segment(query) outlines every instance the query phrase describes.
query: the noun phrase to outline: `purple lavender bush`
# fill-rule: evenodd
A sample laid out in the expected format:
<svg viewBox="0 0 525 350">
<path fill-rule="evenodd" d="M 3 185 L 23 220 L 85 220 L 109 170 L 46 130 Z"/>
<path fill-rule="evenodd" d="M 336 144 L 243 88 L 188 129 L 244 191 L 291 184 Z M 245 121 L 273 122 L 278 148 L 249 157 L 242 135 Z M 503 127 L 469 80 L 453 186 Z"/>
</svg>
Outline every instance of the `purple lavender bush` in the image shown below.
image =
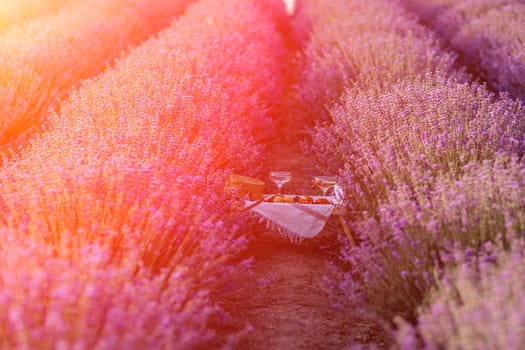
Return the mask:
<svg viewBox="0 0 525 350">
<path fill-rule="evenodd" d="M 420 79 L 407 79 L 378 91 L 355 88 L 344 95 L 338 104 L 331 109 L 333 122 L 317 128 L 313 134 L 312 148 L 320 164 L 334 173 L 339 171 L 341 183 L 346 191 L 348 209 L 356 218 L 375 214 L 377 207 L 388 195 L 389 191 L 397 186 L 409 186 L 413 189 L 432 184 L 435 175 L 448 172 L 459 173 L 464 165 L 470 162 L 493 158 L 501 152 L 508 152 L 522 157 L 525 151 L 524 135 L 525 131 L 525 106 L 503 95 L 499 98 L 480 85 L 429 74 Z"/>
<path fill-rule="evenodd" d="M 516 98 L 525 99 L 525 50 L 523 44 L 525 40 L 525 29 L 523 25 L 525 18 L 525 4 L 517 0 L 493 0 L 489 1 L 469 0 L 456 1 L 440 0 L 432 1 L 404 0 L 403 3 L 432 27 L 455 50 L 460 53 L 469 66 L 496 89 L 506 91 Z"/>
<path fill-rule="evenodd" d="M 330 107 L 348 89 L 355 87 L 389 86 L 401 79 L 417 76 L 429 71 L 450 72 L 456 56 L 442 51 L 438 44 L 429 32 L 419 25 L 399 6 L 391 2 L 382 0 L 368 2 L 346 1 L 325 2 L 312 0 L 297 1 L 293 25 L 295 36 L 303 43 L 298 62 L 298 75 L 296 87 L 297 111 L 299 122 L 310 126 L 316 121 L 327 121 L 331 120 Z"/>
<path fill-rule="evenodd" d="M 418 310 L 418 323 L 414 326 L 402 320 L 397 320 L 398 329 L 395 333 L 397 342 L 396 348 L 403 349 L 520 349 L 525 341 L 525 317 L 523 313 L 525 296 L 524 276 L 525 272 L 525 246 L 522 239 L 503 240 L 497 239 L 482 246 L 478 252 L 456 250 L 455 253 L 458 264 L 439 281 L 426 302 Z"/>
<path fill-rule="evenodd" d="M 514 158 L 499 156 L 494 160 L 469 163 L 462 168 L 462 175 L 456 176 L 450 172 L 437 176 L 432 187 L 421 187 L 415 190 L 405 186 L 389 193 L 388 204 L 379 205 L 377 217 L 354 222 L 352 228 L 364 242 L 358 247 L 347 247 L 342 256 L 351 266 L 348 272 L 340 271 L 340 290 L 350 302 L 385 320 L 392 320 L 397 316 L 414 323 L 416 309 L 425 298 L 429 290 L 436 285 L 445 267 L 457 263 L 451 256 L 452 248 L 477 251 L 488 242 L 495 242 L 499 236 L 501 242 L 509 241 L 525 233 L 525 167 Z"/>
<path fill-rule="evenodd" d="M 318 96 L 329 96 L 330 104 L 317 97 L 310 97 L 311 102 L 328 111 L 328 121 L 313 129 L 309 149 L 316 155 L 322 171 L 339 174 L 339 179 L 346 192 L 346 204 L 353 221 L 352 228 L 362 243 L 357 247 L 348 247 L 342 251 L 342 259 L 348 268 L 339 270 L 338 278 L 332 281 L 335 292 L 345 295 L 339 300 L 391 325 L 396 316 L 416 323 L 416 310 L 439 279 L 445 266 L 452 263 L 447 252 L 457 245 L 464 249 L 477 249 L 500 234 L 505 238 L 524 230 L 524 182 L 523 159 L 525 148 L 525 106 L 505 94 L 496 95 L 481 84 L 469 81 L 468 75 L 455 68 L 454 56 L 441 48 L 428 32 L 416 30 L 395 36 L 382 30 L 379 21 L 377 30 L 370 24 L 387 14 L 372 5 L 382 1 L 360 4 L 375 9 L 373 17 L 365 11 L 354 11 L 351 16 L 370 23 L 365 34 L 349 35 L 350 31 L 332 31 L 341 34 L 344 46 L 333 42 L 327 34 L 325 43 L 320 38 L 318 46 L 326 53 L 331 46 L 345 55 L 313 58 L 312 64 L 319 73 L 309 85 L 316 83 Z M 400 15 L 397 23 L 410 23 L 415 28 L 419 27 L 405 12 L 389 11 Z M 336 10 L 332 10 L 331 15 L 322 20 L 332 25 L 337 22 Z M 323 74 L 330 78 L 334 75 L 338 84 L 323 85 Z M 336 69 L 328 68 L 323 62 L 331 62 Z M 406 45 L 387 45 L 405 40 Z M 344 51 L 346 46 L 361 49 Z"/>
</svg>

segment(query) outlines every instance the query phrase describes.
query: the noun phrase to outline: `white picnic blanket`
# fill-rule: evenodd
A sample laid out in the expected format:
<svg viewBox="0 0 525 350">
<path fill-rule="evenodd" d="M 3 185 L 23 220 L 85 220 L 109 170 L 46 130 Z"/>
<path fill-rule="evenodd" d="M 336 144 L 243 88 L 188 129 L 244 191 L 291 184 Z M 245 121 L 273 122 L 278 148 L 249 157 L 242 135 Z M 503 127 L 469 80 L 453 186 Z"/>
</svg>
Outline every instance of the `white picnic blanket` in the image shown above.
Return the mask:
<svg viewBox="0 0 525 350">
<path fill-rule="evenodd" d="M 294 242 L 299 242 L 306 238 L 312 238 L 321 232 L 326 222 L 330 217 L 335 206 L 332 204 L 311 204 L 289 203 L 283 203 L 263 202 L 250 209 L 251 212 L 256 214 L 268 227 L 278 231 L 282 235 L 288 238 Z M 246 202 L 247 207 L 255 202 Z M 327 197 L 332 202 L 333 198 Z M 314 199 L 318 197 L 312 196 Z"/>
</svg>

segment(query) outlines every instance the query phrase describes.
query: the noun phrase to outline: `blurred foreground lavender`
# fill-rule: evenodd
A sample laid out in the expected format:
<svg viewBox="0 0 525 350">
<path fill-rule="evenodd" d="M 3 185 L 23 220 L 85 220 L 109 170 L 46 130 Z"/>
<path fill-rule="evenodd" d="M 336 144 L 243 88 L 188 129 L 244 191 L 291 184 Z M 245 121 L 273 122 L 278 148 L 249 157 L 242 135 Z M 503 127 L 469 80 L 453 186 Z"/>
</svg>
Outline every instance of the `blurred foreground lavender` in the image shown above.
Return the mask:
<svg viewBox="0 0 525 350">
<path fill-rule="evenodd" d="M 437 290 L 433 291 L 424 306 L 419 309 L 417 326 L 413 326 L 401 320 L 398 320 L 399 329 L 396 333 L 399 349 L 475 349 L 486 350 L 521 349 L 525 343 L 525 316 L 523 312 L 525 305 L 525 246 L 523 240 L 496 239 L 494 243 L 490 242 L 482 246 L 478 254 L 472 251 L 454 250 L 459 265 L 439 282 Z"/>
</svg>

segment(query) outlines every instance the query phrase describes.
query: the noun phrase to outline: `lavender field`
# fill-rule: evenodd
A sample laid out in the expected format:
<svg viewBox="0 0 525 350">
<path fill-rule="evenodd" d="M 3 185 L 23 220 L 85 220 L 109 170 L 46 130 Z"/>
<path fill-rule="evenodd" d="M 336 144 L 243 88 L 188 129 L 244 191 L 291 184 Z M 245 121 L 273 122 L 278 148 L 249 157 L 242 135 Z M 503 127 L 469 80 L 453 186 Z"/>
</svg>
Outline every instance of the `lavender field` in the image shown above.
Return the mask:
<svg viewBox="0 0 525 350">
<path fill-rule="evenodd" d="M 525 349 L 524 307 L 525 247 L 525 7 L 520 0 L 332 0 L 24 0 L 0 4 L 0 349 Z M 311 191 L 306 179 L 315 174 L 335 174 L 344 192 L 344 220 L 357 244 L 350 244 L 341 226 L 329 224 L 319 237 L 297 245 L 261 226 L 248 212 L 235 209 L 236 196 L 224 188 L 230 174 L 242 174 L 266 180 L 268 170 L 277 167 L 293 170 L 295 182 L 287 191 Z"/>
</svg>

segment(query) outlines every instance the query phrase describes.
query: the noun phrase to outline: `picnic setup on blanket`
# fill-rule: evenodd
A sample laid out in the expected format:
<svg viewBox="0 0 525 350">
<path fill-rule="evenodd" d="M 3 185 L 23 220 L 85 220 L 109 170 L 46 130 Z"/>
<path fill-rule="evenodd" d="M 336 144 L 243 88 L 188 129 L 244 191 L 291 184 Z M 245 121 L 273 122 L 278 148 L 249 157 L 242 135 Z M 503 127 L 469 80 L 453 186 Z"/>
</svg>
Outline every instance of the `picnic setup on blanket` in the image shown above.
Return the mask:
<svg viewBox="0 0 525 350">
<path fill-rule="evenodd" d="M 265 194 L 265 183 L 259 179 L 235 174 L 230 176 L 227 182 L 226 189 L 235 191 L 238 197 L 244 199 L 237 206 L 237 210 L 250 212 L 269 228 L 278 232 L 292 241 L 298 243 L 305 239 L 314 237 L 320 233 L 331 216 L 336 216 L 344 232 L 351 244 L 355 246 L 355 242 L 344 220 L 345 210 L 342 204 L 344 194 L 341 187 L 337 184 L 334 176 L 318 176 L 314 178 L 314 186 L 319 188 L 324 192 L 320 196 L 293 194 L 281 194 L 281 187 L 291 180 L 291 173 L 279 171 L 270 172 L 269 178 L 277 185 L 277 194 Z M 330 196 L 329 191 L 333 192 Z"/>
</svg>

